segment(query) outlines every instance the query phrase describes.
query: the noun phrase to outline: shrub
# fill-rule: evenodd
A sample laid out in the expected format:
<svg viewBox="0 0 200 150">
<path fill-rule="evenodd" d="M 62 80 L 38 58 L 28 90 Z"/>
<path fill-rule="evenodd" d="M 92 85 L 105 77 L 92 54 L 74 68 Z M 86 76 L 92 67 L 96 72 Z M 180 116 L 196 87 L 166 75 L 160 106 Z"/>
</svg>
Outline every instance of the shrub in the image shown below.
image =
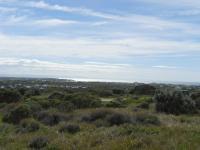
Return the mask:
<svg viewBox="0 0 200 150">
<path fill-rule="evenodd" d="M 10 123 L 18 124 L 16 123 L 18 123 L 23 119 L 27 118 L 31 116 L 31 110 L 28 106 L 24 104 L 21 104 L 16 106 L 8 112 L 7 111 L 5 115 L 4 113 L 3 120 L 4 121 Z"/>
<path fill-rule="evenodd" d="M 61 132 L 67 132 L 72 134 L 76 133 L 80 131 L 80 129 L 79 125 L 73 124 L 66 124 L 68 125 L 64 125 L 60 127 L 59 132 L 63 133 Z"/>
<path fill-rule="evenodd" d="M 19 94 L 20 93 L 14 90 L 10 90 L 2 89 L 0 91 L 0 103 L 14 103 L 20 101 L 21 97 L 21 95 Z"/>
<path fill-rule="evenodd" d="M 94 96 L 87 94 L 77 93 L 79 94 L 71 94 L 66 96 L 65 99 L 66 100 L 70 102 L 77 108 L 92 108 L 101 106 L 101 100 Z"/>
<path fill-rule="evenodd" d="M 114 89 L 112 90 L 113 94 L 120 95 L 121 95 L 125 94 L 125 91 L 121 89 Z"/>
<path fill-rule="evenodd" d="M 60 103 L 57 107 L 58 110 L 66 112 L 70 112 L 74 110 L 75 108 L 75 106 L 70 102 L 68 101 L 64 101 Z"/>
<path fill-rule="evenodd" d="M 0 103 L 0 109 L 5 107 L 7 104 L 8 103 Z"/>
<path fill-rule="evenodd" d="M 48 143 L 48 138 L 46 137 L 36 137 L 32 139 L 29 143 L 29 147 L 35 149 L 40 149 L 46 147 Z"/>
<path fill-rule="evenodd" d="M 142 103 L 138 106 L 136 107 L 144 109 L 149 109 L 149 105 L 150 105 L 148 102 L 144 102 Z"/>
<path fill-rule="evenodd" d="M 18 90 L 21 95 L 25 95 L 25 94 L 27 90 L 26 88 L 19 88 Z"/>
<path fill-rule="evenodd" d="M 26 133 L 27 132 L 34 132 L 38 130 L 39 130 L 40 126 L 40 124 L 36 121 L 32 119 L 24 119 L 26 120 L 22 120 L 20 123 L 20 125 L 17 131 L 18 132 Z"/>
<path fill-rule="evenodd" d="M 51 103 L 48 99 L 44 98 L 40 98 L 36 97 L 38 98 L 34 97 L 32 97 L 26 100 L 28 101 L 26 102 L 36 104 L 39 106 L 39 104 L 42 108 L 47 109 L 51 107 L 52 103 L 52 101 Z"/>
<path fill-rule="evenodd" d="M 200 109 L 200 92 L 196 92 L 191 94 L 191 98 L 195 101 L 197 109 Z"/>
<path fill-rule="evenodd" d="M 31 110 L 32 113 L 38 112 L 42 110 L 42 106 L 36 101 L 30 101 L 32 100 L 25 102 L 25 104 L 29 106 Z"/>
<path fill-rule="evenodd" d="M 104 91 L 101 91 L 98 93 L 100 97 L 108 97 L 113 96 L 113 95 L 112 91 L 106 90 L 102 90 Z"/>
<path fill-rule="evenodd" d="M 130 94 L 147 95 L 153 95 L 155 93 L 156 89 L 155 87 L 147 84 L 142 84 L 135 87 L 135 88 L 130 91 Z"/>
<path fill-rule="evenodd" d="M 5 123 L 1 123 L 0 126 L 0 134 L 2 139 L 2 135 L 8 134 L 12 129 L 14 127 L 12 125 Z"/>
<path fill-rule="evenodd" d="M 96 110 L 92 112 L 88 115 L 82 117 L 82 121 L 86 121 L 91 122 L 95 121 L 99 119 L 104 119 L 107 115 L 112 113 L 114 111 L 107 109 L 99 109 L 97 110 Z"/>
<path fill-rule="evenodd" d="M 56 99 L 62 99 L 66 96 L 64 94 L 57 92 L 55 92 L 51 94 L 48 98 L 49 100 Z"/>
<path fill-rule="evenodd" d="M 149 124 L 156 125 L 160 125 L 160 120 L 158 119 L 159 118 L 153 115 L 147 114 L 137 114 L 135 118 L 136 123 L 144 125 Z"/>
<path fill-rule="evenodd" d="M 123 112 L 119 112 L 115 110 L 109 109 L 99 109 L 91 112 L 89 112 L 91 113 L 87 115 L 82 117 L 82 121 L 91 122 L 98 122 L 103 123 L 106 127 L 107 125 L 109 126 L 118 125 L 126 123 L 131 123 L 131 119 L 130 115 Z"/>
<path fill-rule="evenodd" d="M 116 108 L 124 107 L 125 106 L 123 100 L 119 98 L 118 98 L 114 100 L 109 102 L 110 103 L 106 104 L 107 107 L 111 107 Z"/>
<path fill-rule="evenodd" d="M 55 112 L 46 111 L 42 111 L 42 112 L 37 113 L 35 117 L 41 122 L 46 125 L 52 126 L 56 125 L 60 122 L 63 121 L 67 121 L 71 119 L 71 116 L 66 115 L 61 113 Z"/>
<path fill-rule="evenodd" d="M 131 121 L 129 115 L 123 113 L 115 112 L 111 114 L 106 117 L 106 121 L 112 126 L 115 125 L 119 125 L 127 123 L 130 123 Z"/>
<path fill-rule="evenodd" d="M 42 93 L 41 92 L 39 89 L 30 89 L 25 93 L 25 97 L 38 96 Z"/>
<path fill-rule="evenodd" d="M 195 101 L 190 98 L 189 96 L 185 95 L 182 92 L 178 91 L 171 91 L 168 90 L 164 91 L 157 91 L 154 97 L 154 99 L 156 103 L 156 110 L 159 112 L 164 112 L 170 114 L 176 114 L 174 115 L 185 114 L 194 113 L 196 109 L 195 105 Z"/>
</svg>

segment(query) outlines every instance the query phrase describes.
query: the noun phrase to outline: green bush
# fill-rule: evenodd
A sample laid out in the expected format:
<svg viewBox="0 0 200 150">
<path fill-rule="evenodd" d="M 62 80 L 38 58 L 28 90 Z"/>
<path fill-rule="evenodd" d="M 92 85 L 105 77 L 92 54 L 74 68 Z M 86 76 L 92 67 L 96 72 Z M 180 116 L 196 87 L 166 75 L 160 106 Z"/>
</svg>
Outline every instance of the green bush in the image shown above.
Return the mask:
<svg viewBox="0 0 200 150">
<path fill-rule="evenodd" d="M 75 107 L 79 109 L 80 108 L 91 108 L 100 107 L 101 105 L 101 100 L 98 98 L 92 95 L 82 93 L 79 93 L 75 94 L 70 94 L 65 97 L 65 101 L 66 100 L 72 103 Z"/>
<path fill-rule="evenodd" d="M 149 109 L 150 105 L 149 107 L 150 104 L 148 102 L 144 102 L 137 106 L 139 108 L 145 109 Z"/>
<path fill-rule="evenodd" d="M 144 114 L 137 114 L 135 117 L 135 122 L 138 124 L 146 125 L 150 124 L 155 125 L 160 125 L 161 123 L 157 116 L 152 115 L 143 113 Z"/>
<path fill-rule="evenodd" d="M 42 112 L 38 112 L 35 117 L 35 118 L 41 122 L 46 125 L 52 126 L 56 125 L 60 122 L 65 121 L 67 121 L 71 119 L 71 116 L 61 113 L 52 111 L 53 112 L 49 111 L 40 111 Z"/>
<path fill-rule="evenodd" d="M 118 98 L 114 100 L 109 102 L 109 103 L 106 104 L 106 107 L 111 107 L 116 108 L 125 107 L 125 105 L 122 99 Z"/>
<path fill-rule="evenodd" d="M 40 124 L 36 121 L 32 119 L 26 119 L 21 121 L 18 130 L 17 128 L 17 132 L 24 133 L 30 132 L 34 132 L 38 130 L 39 130 L 40 126 Z"/>
<path fill-rule="evenodd" d="M 27 102 L 28 102 L 32 103 L 33 101 L 33 104 L 37 104 L 36 103 L 40 105 L 42 108 L 46 109 L 50 108 L 53 102 L 50 102 L 48 99 L 41 97 L 42 98 L 38 97 L 40 98 L 36 97 L 32 97 L 28 99 L 27 98 Z"/>
<path fill-rule="evenodd" d="M 84 121 L 91 122 L 95 121 L 99 119 L 103 119 L 109 114 L 113 113 L 114 112 L 110 109 L 100 109 L 93 111 L 88 114 L 89 115 L 83 116 L 81 120 Z"/>
<path fill-rule="evenodd" d="M 115 125 L 119 125 L 127 123 L 131 123 L 131 120 L 129 115 L 123 113 L 115 112 L 111 114 L 106 117 L 106 121 L 112 126 Z"/>
<path fill-rule="evenodd" d="M 103 90 L 99 92 L 98 91 L 98 95 L 101 97 L 109 97 L 113 96 L 113 95 L 112 91 L 107 90 Z"/>
<path fill-rule="evenodd" d="M 191 94 L 191 98 L 195 101 L 197 109 L 200 109 L 200 92 L 195 92 Z"/>
<path fill-rule="evenodd" d="M 114 89 L 112 90 L 113 94 L 120 95 L 121 95 L 125 94 L 125 91 L 121 89 Z"/>
<path fill-rule="evenodd" d="M 58 110 L 61 111 L 66 112 L 70 112 L 74 110 L 75 108 L 75 107 L 71 102 L 67 101 L 62 101 L 57 107 Z"/>
<path fill-rule="evenodd" d="M 27 118 L 31 116 L 31 110 L 29 106 L 24 104 L 19 104 L 21 105 L 14 106 L 14 108 L 13 108 L 4 114 L 3 119 L 3 121 L 10 123 L 18 124 L 21 120 Z"/>
<path fill-rule="evenodd" d="M 32 88 L 34 89 L 29 89 L 27 92 L 26 90 L 25 97 L 37 96 L 41 95 L 41 91 L 38 89 Z"/>
<path fill-rule="evenodd" d="M 48 142 L 48 138 L 46 137 L 36 137 L 32 139 L 29 143 L 29 147 L 33 149 L 41 149 L 47 146 L 49 141 Z"/>
<path fill-rule="evenodd" d="M 157 91 L 155 94 L 154 99 L 156 103 L 156 110 L 159 112 L 164 112 L 169 114 L 173 114 L 177 115 L 182 114 L 187 114 L 194 113 L 196 110 L 196 105 L 194 100 L 193 100 L 188 96 L 183 94 L 182 92 L 178 91 L 170 90 L 172 91 L 166 90 L 164 91 Z"/>
<path fill-rule="evenodd" d="M 143 95 L 153 95 L 155 93 L 156 89 L 155 87 L 147 84 L 142 84 L 137 86 L 129 92 L 131 93 L 129 94 Z"/>
<path fill-rule="evenodd" d="M 29 100 L 31 101 L 26 101 L 24 104 L 28 105 L 30 108 L 32 113 L 35 114 L 33 113 L 38 112 L 42 110 L 42 106 L 36 101 L 33 101 Z"/>
<path fill-rule="evenodd" d="M 49 100 L 56 99 L 64 99 L 65 95 L 59 92 L 55 92 L 51 94 L 48 98 Z"/>
<path fill-rule="evenodd" d="M 67 132 L 72 134 L 76 133 L 80 131 L 80 126 L 75 124 L 68 124 L 66 125 L 62 125 L 59 130 L 59 132 L 63 133 L 61 132 Z"/>
<path fill-rule="evenodd" d="M 107 125 L 111 126 L 116 125 L 120 125 L 126 123 L 131 123 L 131 116 L 128 114 L 121 112 L 115 111 L 117 110 L 105 109 L 99 109 L 91 112 L 87 115 L 82 117 L 82 121 L 91 122 L 97 122 L 101 120 L 103 121 L 104 125 L 102 123 L 102 126 L 107 126 Z"/>
<path fill-rule="evenodd" d="M 0 91 L 0 103 L 15 103 L 20 101 L 21 100 L 21 96 L 18 91 L 14 90 L 2 89 Z"/>
</svg>

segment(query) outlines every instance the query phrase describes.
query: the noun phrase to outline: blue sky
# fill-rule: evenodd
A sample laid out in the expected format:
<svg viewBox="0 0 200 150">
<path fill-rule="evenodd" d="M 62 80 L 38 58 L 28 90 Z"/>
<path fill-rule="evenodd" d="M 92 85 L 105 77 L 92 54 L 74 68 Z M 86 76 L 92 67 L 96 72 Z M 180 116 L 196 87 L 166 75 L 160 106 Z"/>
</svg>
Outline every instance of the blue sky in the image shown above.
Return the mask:
<svg viewBox="0 0 200 150">
<path fill-rule="evenodd" d="M 169 81 L 200 82 L 200 26 L 200 1 L 196 0 L 175 0 L 171 1 L 161 0 L 80 0 L 45 0 L 41 1 L 37 0 L 0 0 L 0 76 L 20 76 L 54 77 L 93 80 L 125 81 L 132 82 L 136 81 L 145 82 L 150 82 L 154 81 L 161 82 Z"/>
</svg>

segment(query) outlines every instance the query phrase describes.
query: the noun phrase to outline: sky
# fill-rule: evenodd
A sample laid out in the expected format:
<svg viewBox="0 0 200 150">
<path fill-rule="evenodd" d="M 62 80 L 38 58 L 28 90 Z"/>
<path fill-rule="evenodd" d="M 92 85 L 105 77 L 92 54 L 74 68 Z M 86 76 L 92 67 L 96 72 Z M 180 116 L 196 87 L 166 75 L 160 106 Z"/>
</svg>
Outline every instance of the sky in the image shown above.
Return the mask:
<svg viewBox="0 0 200 150">
<path fill-rule="evenodd" d="M 200 0 L 175 0 L 171 1 L 161 0 L 58 0 L 0 0 L 0 76 L 29 77 L 50 77 L 89 80 L 106 81 L 141 82 L 200 82 Z"/>
</svg>

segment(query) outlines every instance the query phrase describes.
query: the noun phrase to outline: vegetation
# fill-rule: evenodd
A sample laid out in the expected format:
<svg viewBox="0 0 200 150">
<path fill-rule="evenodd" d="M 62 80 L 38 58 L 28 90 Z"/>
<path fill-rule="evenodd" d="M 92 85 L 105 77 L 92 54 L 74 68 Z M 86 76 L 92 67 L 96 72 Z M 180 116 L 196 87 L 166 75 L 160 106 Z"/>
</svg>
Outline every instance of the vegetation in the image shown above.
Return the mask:
<svg viewBox="0 0 200 150">
<path fill-rule="evenodd" d="M 175 149 L 179 150 L 188 149 L 197 150 L 200 146 L 200 92 L 200 86 L 195 86 L 150 84 L 150 85 L 137 83 L 133 84 L 119 83 L 74 82 L 70 81 L 51 79 L 8 79 L 0 80 L 0 83 L 5 87 L 0 90 L 0 149 L 10 150 L 21 149 L 70 150 L 76 149 L 81 150 L 89 149 L 101 150 L 99 149 L 110 150 L 141 150 L 168 150 Z"/>
<path fill-rule="evenodd" d="M 156 102 L 156 109 L 158 112 L 162 112 L 174 114 L 178 115 L 181 114 L 186 114 L 195 113 L 196 109 L 196 104 L 194 100 L 190 97 L 188 95 L 184 95 L 182 92 L 178 91 L 171 91 L 168 90 L 164 91 L 159 91 L 155 94 L 154 98 Z"/>
<path fill-rule="evenodd" d="M 4 89 L 0 91 L 0 103 L 10 103 L 17 102 L 21 99 L 21 95 L 19 94 L 20 93 L 14 90 Z"/>
</svg>

